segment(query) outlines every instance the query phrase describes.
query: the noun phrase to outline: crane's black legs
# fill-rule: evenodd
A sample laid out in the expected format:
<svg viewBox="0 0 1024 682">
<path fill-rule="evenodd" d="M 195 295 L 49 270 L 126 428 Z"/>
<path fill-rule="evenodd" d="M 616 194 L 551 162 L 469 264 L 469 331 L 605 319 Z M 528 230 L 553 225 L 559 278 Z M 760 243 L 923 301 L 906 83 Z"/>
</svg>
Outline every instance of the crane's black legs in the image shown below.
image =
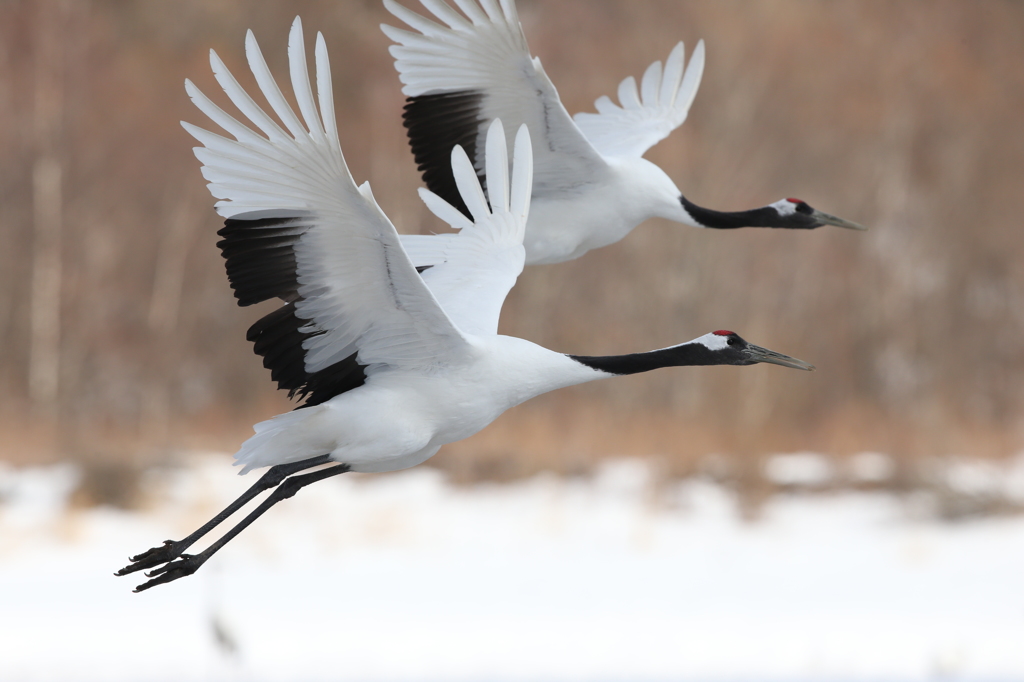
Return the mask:
<svg viewBox="0 0 1024 682">
<path fill-rule="evenodd" d="M 278 487 L 270 497 L 219 541 L 197 557 L 204 556 L 191 570 L 182 573 L 183 569 L 169 579 L 165 573 L 172 567 L 164 566 L 154 571 L 154 575 L 164 574 L 159 582 L 151 581 L 138 589 L 143 589 L 193 573 L 203 561 L 275 503 L 292 496 L 298 489 L 313 482 L 348 471 L 348 465 L 341 465 L 298 477 L 288 478 L 292 474 L 330 462 L 328 454 L 296 462 L 272 467 L 250 488 L 221 512 L 193 533 L 180 541 L 167 541 L 162 545 L 130 558 L 133 563 L 118 571 L 115 575 L 121 576 L 170 562 L 179 557 L 187 557 L 182 553 L 198 540 L 265 490 Z"/>
<path fill-rule="evenodd" d="M 182 554 L 177 558 L 146 574 L 151 580 L 135 588 L 134 593 L 193 574 L 211 556 L 278 502 L 291 497 L 301 488 L 321 480 L 350 471 L 350 466 L 346 464 L 339 464 L 333 467 L 310 473 L 287 478 L 253 511 L 204 551 L 195 555 Z"/>
</svg>

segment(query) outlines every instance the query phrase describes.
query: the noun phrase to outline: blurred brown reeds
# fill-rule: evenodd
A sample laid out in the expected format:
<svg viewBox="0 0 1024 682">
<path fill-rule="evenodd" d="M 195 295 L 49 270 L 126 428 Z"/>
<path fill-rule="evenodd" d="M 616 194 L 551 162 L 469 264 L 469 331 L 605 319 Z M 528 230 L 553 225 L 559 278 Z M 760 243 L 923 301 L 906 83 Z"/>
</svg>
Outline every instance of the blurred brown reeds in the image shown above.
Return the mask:
<svg viewBox="0 0 1024 682">
<path fill-rule="evenodd" d="M 502 330 L 566 352 L 600 354 L 663 347 L 726 326 L 753 341 L 816 363 L 814 375 L 768 367 L 670 370 L 562 391 L 516 409 L 478 437 L 445 449 L 436 461 L 467 478 L 516 476 L 543 468 L 572 472 L 608 455 L 659 455 L 669 472 L 687 473 L 704 454 L 717 452 L 755 463 L 768 452 L 811 449 L 834 455 L 877 449 L 906 462 L 920 456 L 1006 454 L 1021 446 L 1024 403 L 1024 244 L 1019 206 L 1024 177 L 1024 5 L 1014 2 L 727 1 L 519 0 L 520 11 L 533 52 L 541 57 L 570 112 L 592 109 L 592 100 L 666 55 L 677 40 L 707 41 L 707 70 L 688 122 L 649 153 L 695 202 L 737 210 L 796 194 L 818 208 L 871 226 L 865 235 L 827 228 L 808 233 L 769 230 L 705 231 L 652 221 L 621 242 L 571 263 L 527 269 L 505 305 Z M 301 14 L 308 39 L 322 30 L 330 47 L 343 149 L 358 181 L 367 180 L 401 231 L 441 230 L 414 196 L 419 182 L 401 127 L 402 95 L 378 23 L 390 19 L 378 0 L 315 2 L 8 0 L 0 4 L 0 231 L 0 458 L 21 462 L 72 458 L 146 466 L 191 446 L 233 450 L 256 421 L 289 408 L 244 340 L 245 327 L 268 309 L 236 308 L 216 248 L 218 221 L 179 119 L 207 125 L 182 91 L 186 76 L 221 103 L 207 60 L 213 47 L 247 86 L 251 86 L 242 51 L 245 29 L 253 28 L 274 71 L 286 78 L 285 43 L 290 20 Z"/>
</svg>

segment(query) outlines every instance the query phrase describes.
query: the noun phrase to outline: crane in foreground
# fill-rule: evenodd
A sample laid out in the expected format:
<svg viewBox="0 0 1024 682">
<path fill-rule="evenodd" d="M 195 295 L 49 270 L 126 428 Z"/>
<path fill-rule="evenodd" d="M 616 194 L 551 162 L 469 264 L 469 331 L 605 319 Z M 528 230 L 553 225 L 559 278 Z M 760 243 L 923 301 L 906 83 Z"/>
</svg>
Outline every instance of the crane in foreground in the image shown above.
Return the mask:
<svg viewBox="0 0 1024 682">
<path fill-rule="evenodd" d="M 477 433 L 506 410 L 544 392 L 593 380 L 674 366 L 775 364 L 810 371 L 811 364 L 750 344 L 733 332 L 720 330 L 679 345 L 649 352 L 614 356 L 579 356 L 554 352 L 525 340 L 496 334 L 500 308 L 524 265 L 523 237 L 530 207 L 533 166 L 530 137 L 525 124 L 516 133 L 511 167 L 502 122 L 493 121 L 485 138 L 487 196 L 465 151 L 456 146 L 450 153 L 453 177 L 470 218 L 427 189 L 419 192 L 428 209 L 455 228 L 443 263 L 419 273 L 404 250 L 398 232 L 375 201 L 367 182 L 357 187 L 342 155 L 335 120 L 328 56 L 323 38 L 318 33 L 315 50 L 318 109 L 308 76 L 300 21 L 296 19 L 289 38 L 290 76 L 301 119 L 286 102 L 249 31 L 245 50 L 255 78 L 284 129 L 252 100 L 212 50 L 211 62 L 216 78 L 234 104 L 260 133 L 227 114 L 186 80 L 186 90 L 199 109 L 236 139 L 230 139 L 183 122 L 184 127 L 203 145 L 194 149 L 226 225 L 220 232 L 228 277 L 241 306 L 280 297 L 286 304 L 254 324 L 248 335 L 279 385 L 307 398 L 300 408 L 260 423 L 235 456 L 244 473 L 260 467 L 271 467 L 248 491 L 193 534 L 134 556 L 117 576 L 153 568 L 137 592 L 190 575 L 217 551 L 271 507 L 307 485 L 342 473 L 393 471 L 421 464 L 442 446 Z M 195 542 L 269 488 L 273 493 L 202 553 L 184 554 Z"/>
<path fill-rule="evenodd" d="M 606 96 L 596 100 L 597 113 L 579 113 L 571 118 L 538 59 L 531 56 L 513 0 L 455 0 L 463 15 L 441 0 L 419 0 L 433 20 L 390 0 L 383 0 L 386 9 L 413 30 L 381 25 L 383 31 L 395 44 L 390 48 L 407 100 L 404 117 L 413 154 L 428 188 L 468 216 L 451 175 L 448 156 L 453 145 L 461 144 L 481 174 L 485 166 L 484 133 L 489 121 L 498 117 L 510 128 L 527 123 L 533 137 L 535 167 L 532 208 L 524 242 L 527 264 L 555 263 L 577 258 L 590 250 L 617 242 L 644 220 L 659 217 L 697 227 L 724 229 L 759 227 L 811 229 L 826 225 L 862 230 L 862 226 L 814 209 L 805 202 L 791 197 L 751 211 L 722 212 L 704 208 L 688 200 L 663 170 L 641 156 L 685 121 L 704 71 L 704 46 L 701 40 L 684 69 L 684 44 L 678 43 L 664 63 L 654 61 L 642 76 L 639 92 L 634 77 L 625 78 L 618 88 L 619 106 Z M 407 249 L 417 266 L 430 265 L 440 244 L 415 236 L 408 239 Z"/>
</svg>

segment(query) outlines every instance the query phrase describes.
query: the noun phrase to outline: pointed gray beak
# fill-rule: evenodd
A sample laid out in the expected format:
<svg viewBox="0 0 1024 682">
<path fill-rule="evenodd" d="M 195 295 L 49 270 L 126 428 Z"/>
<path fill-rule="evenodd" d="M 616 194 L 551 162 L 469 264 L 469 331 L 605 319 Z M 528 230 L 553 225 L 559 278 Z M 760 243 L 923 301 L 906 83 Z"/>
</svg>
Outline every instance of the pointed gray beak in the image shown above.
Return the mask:
<svg viewBox="0 0 1024 682">
<path fill-rule="evenodd" d="M 814 371 L 815 367 L 808 363 L 749 343 L 744 353 L 752 363 L 767 363 L 780 365 L 786 367 L 810 371 Z"/>
<path fill-rule="evenodd" d="M 832 225 L 849 229 L 864 231 L 868 229 L 861 225 L 814 209 L 810 217 L 816 221 L 824 225 Z"/>
</svg>

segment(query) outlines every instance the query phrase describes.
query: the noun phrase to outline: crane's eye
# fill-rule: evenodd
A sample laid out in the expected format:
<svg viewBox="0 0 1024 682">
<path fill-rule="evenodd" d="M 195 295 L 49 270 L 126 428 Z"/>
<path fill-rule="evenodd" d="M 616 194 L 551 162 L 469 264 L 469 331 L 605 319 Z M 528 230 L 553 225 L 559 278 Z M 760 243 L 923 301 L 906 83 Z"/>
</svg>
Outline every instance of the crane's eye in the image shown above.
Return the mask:
<svg viewBox="0 0 1024 682">
<path fill-rule="evenodd" d="M 732 336 L 727 340 L 727 344 L 730 346 L 736 346 L 740 345 L 740 341 L 738 337 Z"/>
</svg>

